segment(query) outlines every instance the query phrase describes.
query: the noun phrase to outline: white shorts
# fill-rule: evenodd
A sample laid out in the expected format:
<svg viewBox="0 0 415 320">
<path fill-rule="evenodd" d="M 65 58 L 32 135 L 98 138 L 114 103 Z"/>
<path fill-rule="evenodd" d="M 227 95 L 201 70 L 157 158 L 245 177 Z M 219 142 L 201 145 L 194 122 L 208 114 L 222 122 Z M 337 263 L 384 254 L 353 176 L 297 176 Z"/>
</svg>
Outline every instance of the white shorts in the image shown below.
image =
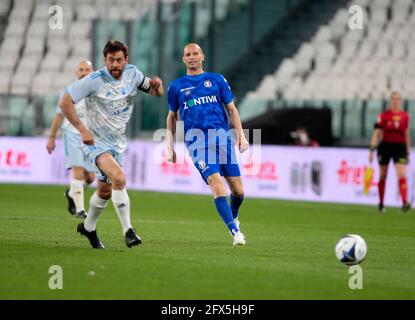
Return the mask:
<svg viewBox="0 0 415 320">
<path fill-rule="evenodd" d="M 83 150 L 90 162 L 94 164 L 96 176 L 97 180 L 106 182 L 107 183 L 111 183 L 110 179 L 100 170 L 96 164 L 96 160 L 98 156 L 102 154 L 107 152 L 111 153 L 114 158 L 118 164 L 122 167 L 124 160 L 124 155 L 119 153 L 110 147 L 103 143 L 99 141 L 95 138 L 94 145 L 89 145 L 83 144 Z"/>
<path fill-rule="evenodd" d="M 83 144 L 80 135 L 66 131 L 64 131 L 63 135 L 64 143 L 65 165 L 67 169 L 71 169 L 73 167 L 80 167 L 84 168 L 87 172 L 94 172 L 95 170 L 92 164 L 88 159 L 82 148 Z"/>
</svg>

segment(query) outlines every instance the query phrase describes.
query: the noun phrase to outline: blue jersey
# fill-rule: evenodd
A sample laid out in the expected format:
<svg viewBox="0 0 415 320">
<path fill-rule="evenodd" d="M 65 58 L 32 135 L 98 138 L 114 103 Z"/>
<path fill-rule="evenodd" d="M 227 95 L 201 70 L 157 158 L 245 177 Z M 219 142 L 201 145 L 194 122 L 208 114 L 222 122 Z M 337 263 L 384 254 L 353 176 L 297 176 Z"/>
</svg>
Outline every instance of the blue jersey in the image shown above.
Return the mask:
<svg viewBox="0 0 415 320">
<path fill-rule="evenodd" d="M 168 88 L 168 102 L 170 111 L 175 112 L 179 112 L 180 116 L 184 123 L 184 129 L 186 134 L 193 129 L 199 129 L 204 133 L 206 138 L 210 129 L 229 131 L 227 116 L 224 106 L 233 101 L 233 97 L 231 89 L 223 75 L 214 73 L 206 72 L 202 74 L 193 76 L 189 75 L 184 76 L 173 81 Z M 188 141 L 185 142 L 189 146 Z"/>
</svg>

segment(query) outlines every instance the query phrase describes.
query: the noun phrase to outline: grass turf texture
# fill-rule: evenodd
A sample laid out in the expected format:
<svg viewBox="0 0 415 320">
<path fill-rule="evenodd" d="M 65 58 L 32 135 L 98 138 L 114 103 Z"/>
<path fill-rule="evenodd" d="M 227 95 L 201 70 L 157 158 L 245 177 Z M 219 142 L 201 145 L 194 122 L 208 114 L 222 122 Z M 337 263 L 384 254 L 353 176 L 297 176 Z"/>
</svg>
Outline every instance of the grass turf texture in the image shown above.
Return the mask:
<svg viewBox="0 0 415 320">
<path fill-rule="evenodd" d="M 241 226 L 249 243 L 243 247 L 232 247 L 232 239 L 215 210 L 212 197 L 130 191 L 133 224 L 143 240 L 143 245 L 130 249 L 125 246 L 120 224 L 111 203 L 107 208 L 98 224 L 98 233 L 106 246 L 106 250 L 92 250 L 86 238 L 76 233 L 76 227 L 80 220 L 73 217 L 66 211 L 65 186 L 0 185 L 0 299 L 405 299 L 415 299 L 415 213 L 403 214 L 396 208 L 388 209 L 387 214 L 379 214 L 375 207 L 250 199 L 246 199 L 241 209 Z M 348 268 L 336 260 L 333 250 L 337 240 L 346 233 L 361 234 L 368 244 L 368 255 L 361 265 L 364 273 L 363 290 L 351 290 L 348 286 L 349 277 Z M 50 290 L 47 283 L 52 275 L 47 272 L 52 264 L 63 267 L 63 290 Z M 86 204 L 93 190 L 86 191 Z"/>
</svg>

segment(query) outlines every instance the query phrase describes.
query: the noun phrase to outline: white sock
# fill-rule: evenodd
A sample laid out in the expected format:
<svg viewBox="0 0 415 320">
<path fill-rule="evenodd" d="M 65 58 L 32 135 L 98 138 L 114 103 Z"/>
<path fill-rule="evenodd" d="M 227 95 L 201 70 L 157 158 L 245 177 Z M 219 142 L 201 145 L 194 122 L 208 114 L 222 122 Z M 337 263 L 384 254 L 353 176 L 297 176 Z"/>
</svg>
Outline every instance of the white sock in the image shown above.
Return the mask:
<svg viewBox="0 0 415 320">
<path fill-rule="evenodd" d="M 120 220 L 124 234 L 126 233 L 128 229 L 132 228 L 130 218 L 130 202 L 128 194 L 125 188 L 121 190 L 113 190 L 112 193 L 112 201 L 116 212 Z"/>
<path fill-rule="evenodd" d="M 84 226 L 86 230 L 90 232 L 96 230 L 96 225 L 99 218 L 101 214 L 106 207 L 108 203 L 109 200 L 102 199 L 98 196 L 96 192 L 95 191 L 90 200 L 90 204 L 88 213 L 86 218 L 84 221 Z"/>
<path fill-rule="evenodd" d="M 83 180 L 72 179 L 70 186 L 70 190 L 69 193 L 70 197 L 72 197 L 74 201 L 76 209 L 76 212 L 79 212 L 85 210 L 84 205 L 84 197 Z"/>
</svg>

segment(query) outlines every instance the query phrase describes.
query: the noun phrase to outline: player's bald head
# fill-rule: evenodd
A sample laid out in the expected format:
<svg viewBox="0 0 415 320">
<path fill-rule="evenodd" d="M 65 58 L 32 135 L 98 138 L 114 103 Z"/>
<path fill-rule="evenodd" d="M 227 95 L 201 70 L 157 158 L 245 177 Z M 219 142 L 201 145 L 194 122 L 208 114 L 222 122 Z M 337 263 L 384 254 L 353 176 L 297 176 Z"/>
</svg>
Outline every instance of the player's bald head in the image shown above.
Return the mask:
<svg viewBox="0 0 415 320">
<path fill-rule="evenodd" d="M 85 76 L 89 74 L 93 71 L 93 66 L 90 60 L 83 60 L 81 61 L 80 61 L 76 69 L 76 74 L 78 78 L 78 79 L 82 79 Z"/>
<path fill-rule="evenodd" d="M 187 72 L 193 74 L 201 72 L 203 72 L 203 68 L 204 56 L 203 52 L 201 48 L 198 44 L 194 43 L 188 43 L 184 48 L 183 57 L 183 61 L 187 68 Z"/>
<path fill-rule="evenodd" d="M 185 45 L 184 50 L 184 55 L 187 53 L 185 52 L 192 51 L 196 50 L 203 55 L 204 54 L 202 49 L 198 44 L 194 43 L 189 43 Z"/>
</svg>

